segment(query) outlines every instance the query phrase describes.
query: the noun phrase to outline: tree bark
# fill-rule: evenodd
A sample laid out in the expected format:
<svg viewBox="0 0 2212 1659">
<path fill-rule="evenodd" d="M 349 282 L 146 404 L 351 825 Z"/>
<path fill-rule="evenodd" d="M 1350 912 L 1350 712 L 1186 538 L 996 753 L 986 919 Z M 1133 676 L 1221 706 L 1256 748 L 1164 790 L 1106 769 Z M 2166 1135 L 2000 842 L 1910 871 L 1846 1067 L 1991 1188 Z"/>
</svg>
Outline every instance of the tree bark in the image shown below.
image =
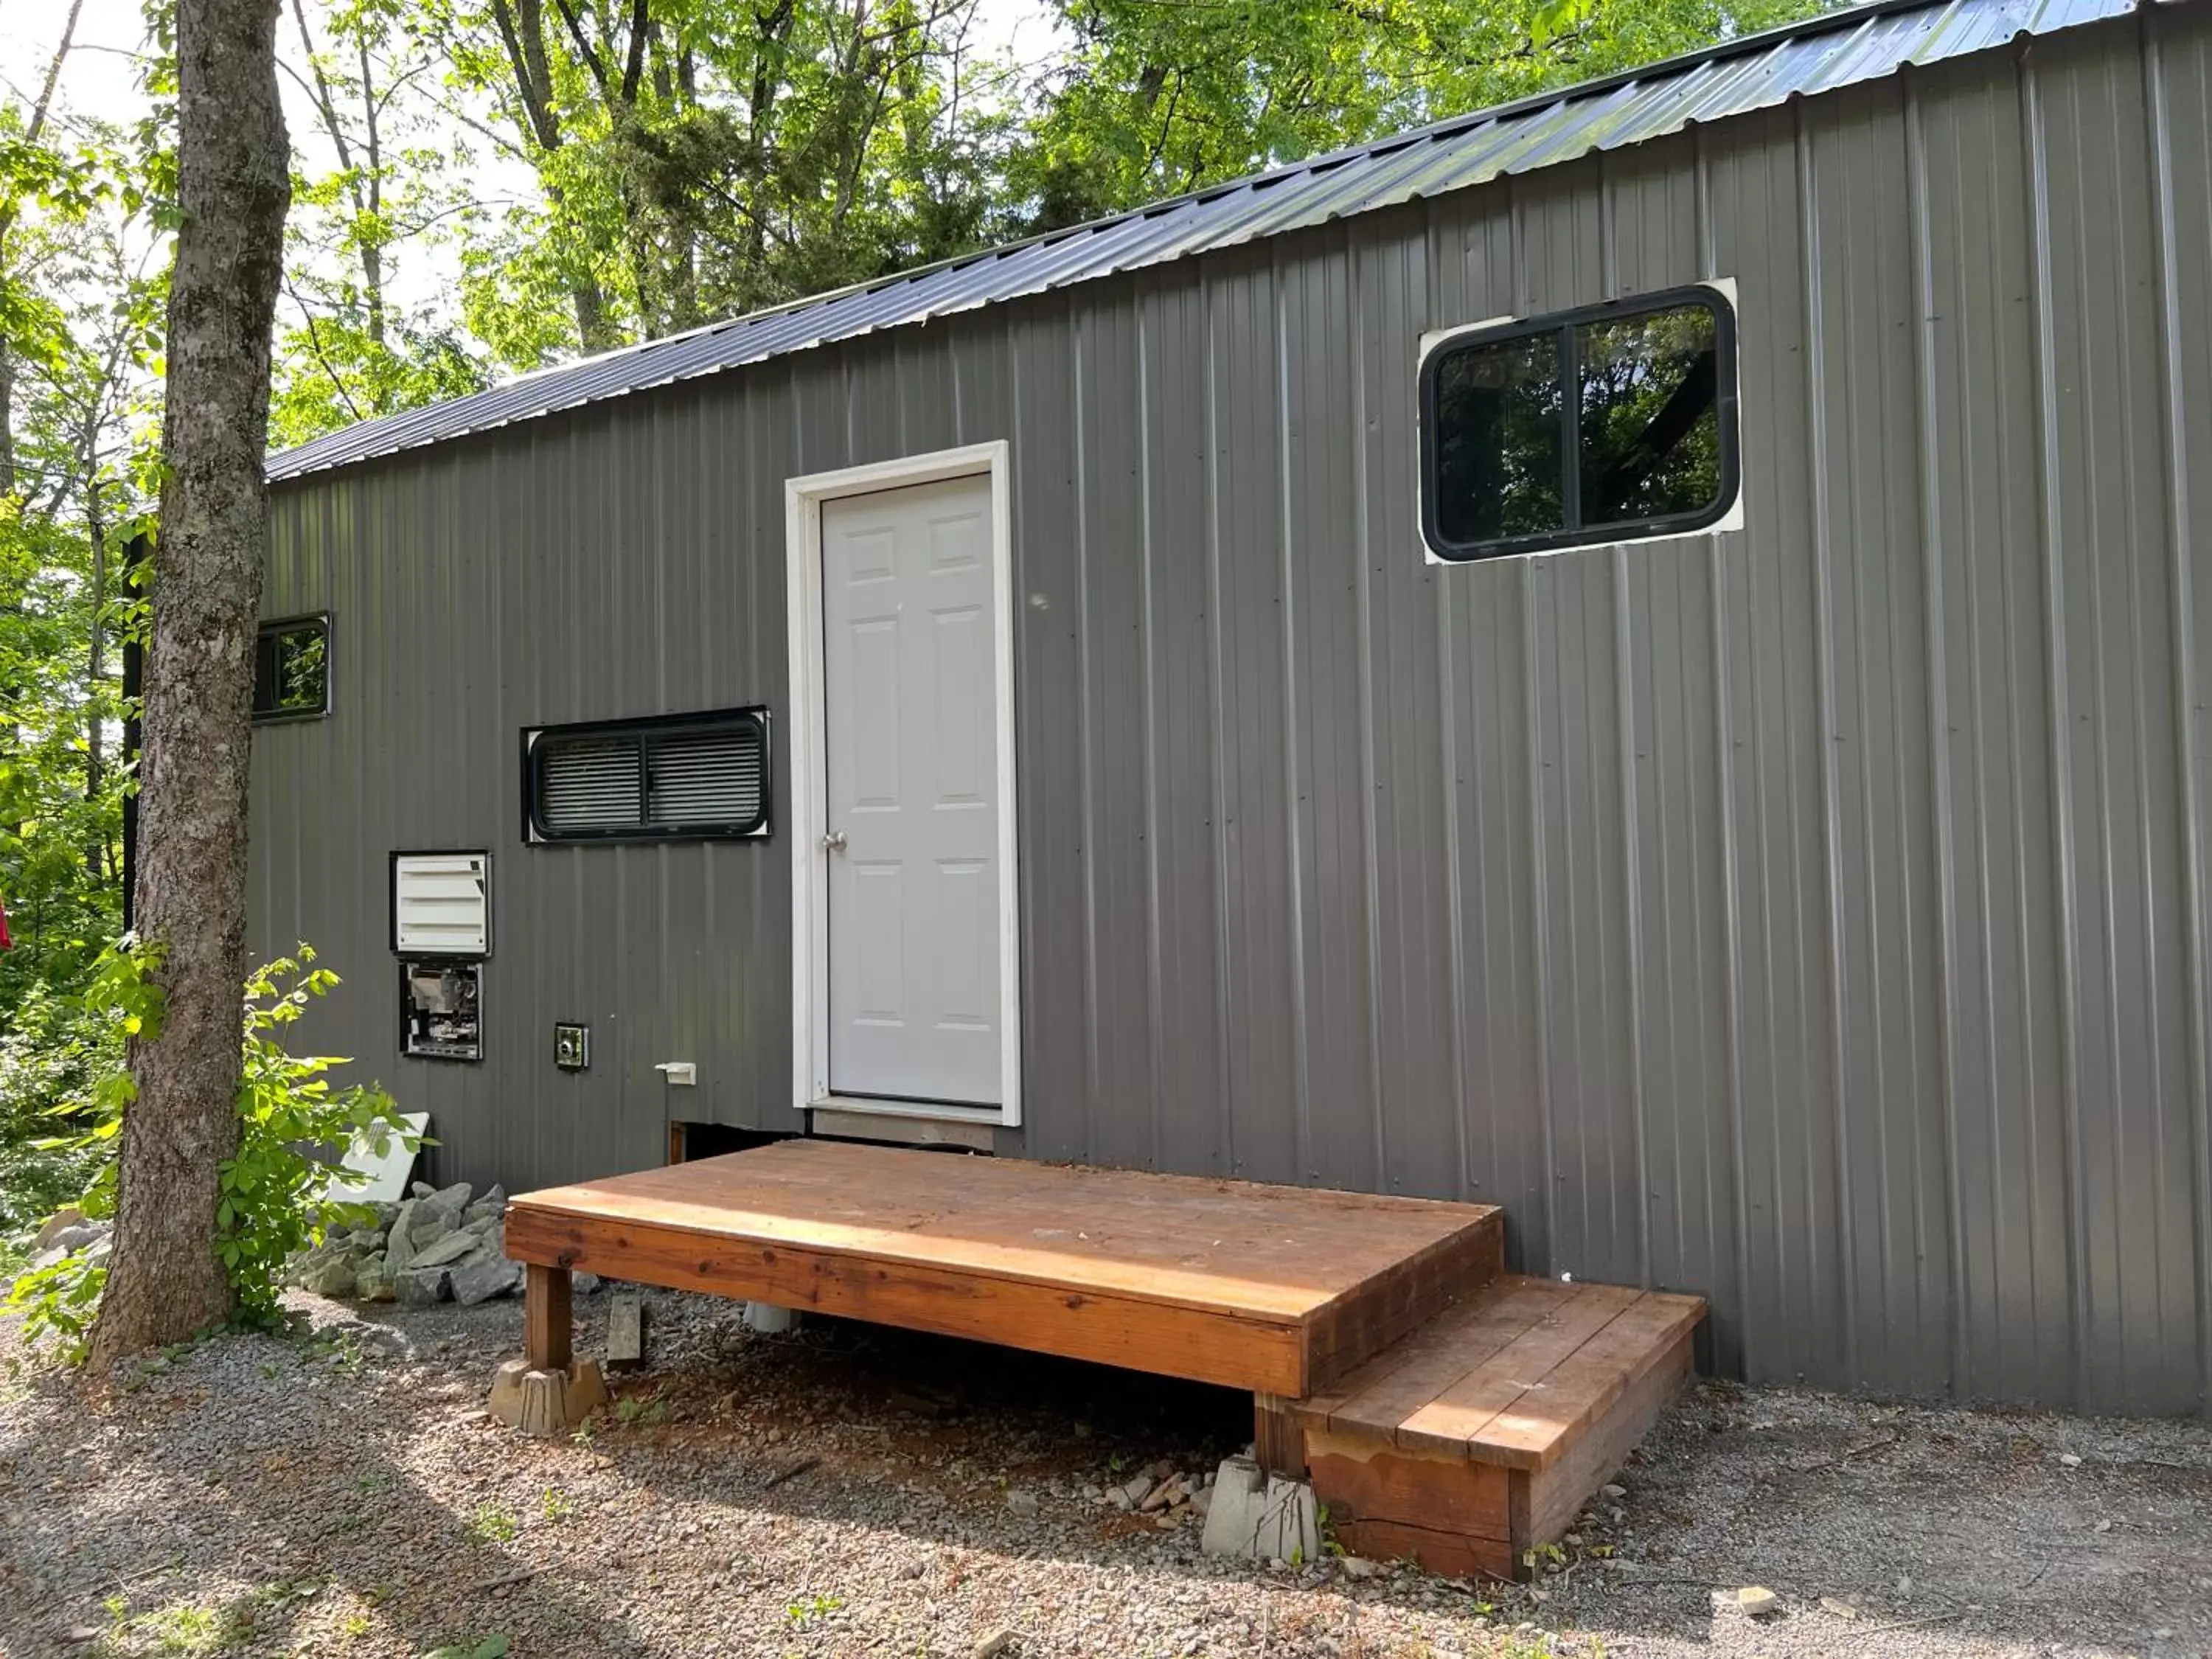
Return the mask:
<svg viewBox="0 0 2212 1659">
<path fill-rule="evenodd" d="M 137 1096 L 122 1123 L 114 1249 L 91 1354 L 98 1369 L 149 1346 L 179 1340 L 228 1317 L 234 1300 L 216 1249 L 220 1166 L 238 1146 L 252 659 L 267 526 L 263 470 L 270 392 L 271 331 L 289 196 L 289 155 L 274 58 L 278 0 L 179 0 L 176 15 L 180 225 L 168 309 L 162 484 L 144 699 L 136 921 L 139 934 L 164 952 L 156 975 L 167 1004 L 158 1036 L 132 1045 Z"/>
</svg>

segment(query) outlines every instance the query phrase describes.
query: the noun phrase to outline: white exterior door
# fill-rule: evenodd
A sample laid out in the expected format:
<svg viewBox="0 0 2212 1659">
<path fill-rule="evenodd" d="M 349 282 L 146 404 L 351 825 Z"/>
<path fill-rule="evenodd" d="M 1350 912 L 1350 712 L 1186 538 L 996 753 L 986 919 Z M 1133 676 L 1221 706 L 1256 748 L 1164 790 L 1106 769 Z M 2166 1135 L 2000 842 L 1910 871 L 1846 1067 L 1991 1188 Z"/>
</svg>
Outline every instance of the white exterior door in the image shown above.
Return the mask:
<svg viewBox="0 0 2212 1659">
<path fill-rule="evenodd" d="M 823 735 L 830 1085 L 837 1096 L 993 1106 L 1002 1101 L 1000 957 L 1001 942 L 996 635 L 990 479 L 981 475 L 836 498 L 821 505 Z"/>
</svg>

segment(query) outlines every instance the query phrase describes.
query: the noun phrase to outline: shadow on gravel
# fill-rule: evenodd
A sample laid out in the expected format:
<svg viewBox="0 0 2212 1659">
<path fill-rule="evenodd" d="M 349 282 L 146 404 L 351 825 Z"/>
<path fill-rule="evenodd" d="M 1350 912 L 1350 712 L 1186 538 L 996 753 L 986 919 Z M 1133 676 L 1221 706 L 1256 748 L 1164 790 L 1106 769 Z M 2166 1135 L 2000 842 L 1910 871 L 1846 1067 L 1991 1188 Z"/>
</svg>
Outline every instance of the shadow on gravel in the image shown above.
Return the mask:
<svg viewBox="0 0 2212 1659">
<path fill-rule="evenodd" d="M 459 1644 L 465 1651 L 501 1632 L 503 1608 L 494 1595 L 528 1583 L 534 1624 L 576 1656 L 638 1651 L 636 1632 L 570 1593 L 557 1575 L 529 1572 L 498 1548 L 505 1528 L 495 1516 L 463 1516 L 410 1474 L 395 1454 L 411 1425 L 403 1410 L 382 1410 L 347 1386 L 392 1363 L 353 1324 L 347 1340 L 226 1337 L 182 1357 L 157 1385 L 116 1390 L 93 1406 L 71 1376 L 40 1372 L 32 1395 L 78 1419 L 73 1426 L 109 1466 L 128 1466 L 146 1506 L 118 1513 L 69 1515 L 67 1558 L 83 1568 L 58 1595 L 0 1595 L 0 1655 L 13 1659 L 97 1659 L 116 1653 L 202 1654 L 323 1652 L 324 1642 L 296 1647 L 294 1639 L 330 1586 L 346 1586 L 374 1607 L 378 1621 L 412 1655 Z M 347 1431 L 310 1447 L 256 1410 L 249 1392 L 264 1389 L 307 1410 L 344 1413 Z M 0 1520 L 0 1559 L 22 1515 L 0 1462 L 0 1498 L 14 1513 Z M 234 1391 L 200 1370 L 232 1370 L 250 1364 L 253 1383 Z M 216 1577 L 252 1587 L 236 1595 L 210 1595 L 205 1586 Z M 487 1358 L 465 1351 L 453 1362 L 489 1375 Z M 54 1511 L 69 1505 L 66 1493 L 45 1498 Z M 72 1640 L 69 1632 L 99 1627 L 104 1635 Z"/>
<path fill-rule="evenodd" d="M 97 1648 L 62 1644 L 63 1628 L 103 1622 L 102 1596 L 123 1593 L 134 1613 L 188 1606 L 226 1624 L 237 1653 L 274 1653 L 332 1623 L 309 1585 L 343 1586 L 375 1606 L 375 1651 L 414 1655 L 513 1632 L 515 1658 L 705 1651 L 846 1653 L 843 1632 L 807 1627 L 807 1594 L 883 1592 L 881 1583 L 837 1582 L 830 1557 L 892 1540 L 876 1571 L 927 1583 L 951 1607 L 961 1577 L 1007 1558 L 1157 1574 L 1226 1604 L 1230 1583 L 1273 1591 L 1273 1656 L 1367 1652 L 1324 1639 L 1358 1606 L 1467 1619 L 1596 1632 L 1607 1651 L 1820 1654 L 2125 1650 L 2152 1656 L 2212 1651 L 2212 1429 L 1882 1406 L 1708 1382 L 1693 1385 L 1656 1429 L 1537 1603 L 1524 1592 L 1389 1573 L 1351 1583 L 1324 1563 L 1298 1577 L 1200 1557 L 1197 1527 L 1115 1512 L 1094 1490 L 1153 1463 L 1206 1472 L 1250 1439 L 1249 1395 L 982 1345 L 821 1318 L 782 1338 L 744 1332 L 734 1305 L 652 1291 L 653 1357 L 576 1441 L 531 1442 L 477 1418 L 494 1365 L 520 1346 L 519 1306 L 344 1316 L 307 1342 L 239 1338 L 188 1355 L 158 1382 L 90 1415 L 41 1377 L 18 1411 L 53 1409 L 41 1441 L 0 1435 L 0 1654 L 83 1659 Z M 1712 1610 L 1710 1591 L 1753 1583 L 1782 1594 L 1784 1615 L 1762 1626 Z M 579 1352 L 599 1352 L 606 1302 L 579 1301 Z M 558 1522 L 533 1510 L 565 1489 L 580 1508 Z M 1210 1626 L 1208 1653 L 1245 1651 L 1228 1626 Z M 740 1647 L 726 1622 L 741 1602 L 755 1621 Z"/>
<path fill-rule="evenodd" d="M 1868 1402 L 1693 1382 L 1620 1474 L 1625 1498 L 1598 1500 L 1537 1602 L 1523 1589 L 1475 1585 L 1462 1605 L 1558 1629 L 1599 1630 L 1610 1647 L 1656 1640 L 1669 1650 L 1951 1652 L 1960 1639 L 2043 1653 L 2056 1641 L 2158 1655 L 2212 1655 L 2212 1430 L 2202 1425 L 2116 1423 Z M 1006 1487 L 1099 1485 L 1158 1460 L 1206 1471 L 1250 1439 L 1249 1395 L 946 1338 L 817 1317 L 790 1338 L 757 1338 L 737 1328 L 732 1315 L 663 1345 L 650 1371 L 617 1382 L 630 1425 L 611 1425 L 599 1443 L 632 1476 L 671 1496 L 814 1520 L 895 1526 L 928 1543 L 939 1537 L 876 1501 L 882 1482 L 927 1480 L 965 1500 L 964 1542 L 1019 1555 L 1083 1557 L 1121 1546 L 1128 1565 L 1217 1574 L 1251 1570 L 1195 1559 L 1196 1528 L 1170 1534 L 1080 1498 L 1045 1498 L 1046 1525 L 1008 1513 Z M 1440 1581 L 1387 1575 L 1356 1585 L 1359 1600 L 1436 1610 Z M 1785 1611 L 1770 1622 L 1714 1609 L 1711 1595 L 1751 1583 L 1780 1591 Z"/>
</svg>

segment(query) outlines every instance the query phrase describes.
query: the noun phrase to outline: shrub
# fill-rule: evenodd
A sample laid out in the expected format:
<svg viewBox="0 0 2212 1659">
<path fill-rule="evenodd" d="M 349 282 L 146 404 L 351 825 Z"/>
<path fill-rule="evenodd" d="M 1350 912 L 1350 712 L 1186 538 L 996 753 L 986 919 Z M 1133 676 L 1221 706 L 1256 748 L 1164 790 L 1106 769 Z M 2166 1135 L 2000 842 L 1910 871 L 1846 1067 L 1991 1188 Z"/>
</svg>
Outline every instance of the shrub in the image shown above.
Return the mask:
<svg viewBox="0 0 2212 1659">
<path fill-rule="evenodd" d="M 394 1140 L 410 1152 L 422 1143 L 405 1126 L 391 1096 L 376 1084 L 334 1090 L 325 1074 L 344 1060 L 292 1054 L 284 1044 L 285 1030 L 340 982 L 335 973 L 312 966 L 315 953 L 303 943 L 296 955 L 257 968 L 244 985 L 242 1076 L 237 1100 L 242 1133 L 237 1155 L 222 1164 L 216 1248 L 236 1297 L 236 1323 L 268 1328 L 281 1323 L 282 1276 L 287 1260 L 339 1223 L 363 1224 L 370 1211 L 344 1194 L 366 1177 L 325 1160 L 330 1152 L 361 1140 L 382 1155 Z M 51 1112 L 79 1120 L 76 1132 L 34 1143 L 35 1149 L 88 1163 L 92 1172 L 73 1204 L 90 1219 L 113 1215 L 117 1138 L 135 1088 L 122 1060 L 125 1037 L 158 1036 L 162 994 L 152 978 L 153 952 L 127 943 L 105 954 L 83 1001 L 103 1028 L 88 1050 L 98 1060 L 82 1092 Z M 94 1246 L 16 1277 L 4 1306 L 25 1312 L 27 1335 L 57 1340 L 66 1358 L 82 1357 L 106 1273 L 105 1252 Z"/>
</svg>

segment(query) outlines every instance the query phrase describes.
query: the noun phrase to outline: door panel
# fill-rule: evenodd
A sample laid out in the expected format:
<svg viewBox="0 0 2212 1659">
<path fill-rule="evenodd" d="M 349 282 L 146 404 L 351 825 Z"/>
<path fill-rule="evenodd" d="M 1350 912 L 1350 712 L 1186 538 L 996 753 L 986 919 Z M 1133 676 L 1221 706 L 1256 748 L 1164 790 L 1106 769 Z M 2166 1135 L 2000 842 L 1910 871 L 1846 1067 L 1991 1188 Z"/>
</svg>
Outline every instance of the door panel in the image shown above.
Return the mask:
<svg viewBox="0 0 2212 1659">
<path fill-rule="evenodd" d="M 989 480 L 976 477 L 834 500 L 822 506 L 826 823 L 844 842 L 828 852 L 830 1088 L 838 1094 L 988 1105 L 1001 1103 L 996 670 Z"/>
</svg>

